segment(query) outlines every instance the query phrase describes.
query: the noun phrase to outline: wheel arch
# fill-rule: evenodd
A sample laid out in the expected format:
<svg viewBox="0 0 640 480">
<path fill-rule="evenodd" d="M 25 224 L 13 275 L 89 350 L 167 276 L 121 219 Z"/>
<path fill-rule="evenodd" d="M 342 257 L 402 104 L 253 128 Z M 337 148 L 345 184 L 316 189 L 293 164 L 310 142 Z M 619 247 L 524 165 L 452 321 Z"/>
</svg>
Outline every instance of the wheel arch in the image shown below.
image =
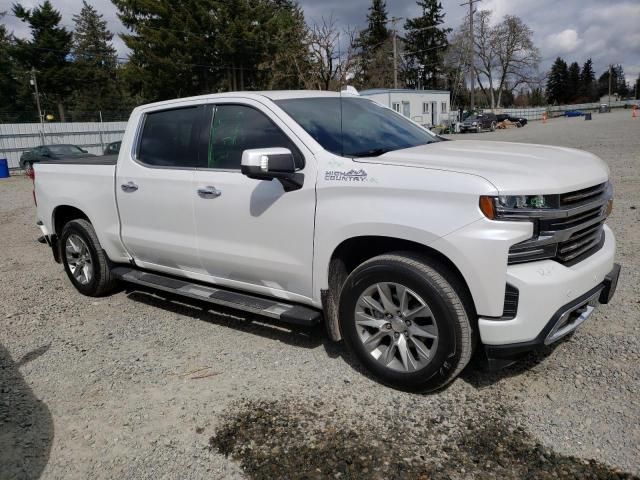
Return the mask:
<svg viewBox="0 0 640 480">
<path fill-rule="evenodd" d="M 77 219 L 84 219 L 93 224 L 85 212 L 78 208 L 70 205 L 59 205 L 52 211 L 52 226 L 55 234 L 60 237 L 63 228 L 69 221 Z"/>
<path fill-rule="evenodd" d="M 347 277 L 358 265 L 371 258 L 390 252 L 409 252 L 420 255 L 428 259 L 434 268 L 449 273 L 446 277 L 459 292 L 461 298 L 469 312 L 471 318 L 476 318 L 475 305 L 467 281 L 459 269 L 446 255 L 435 249 L 415 241 L 387 236 L 363 235 L 346 239 L 336 246 L 332 253 L 327 267 L 328 289 L 322 291 L 322 299 L 326 325 L 330 337 L 336 341 L 341 339 L 338 320 L 339 303 L 339 297 L 342 286 Z"/>
</svg>

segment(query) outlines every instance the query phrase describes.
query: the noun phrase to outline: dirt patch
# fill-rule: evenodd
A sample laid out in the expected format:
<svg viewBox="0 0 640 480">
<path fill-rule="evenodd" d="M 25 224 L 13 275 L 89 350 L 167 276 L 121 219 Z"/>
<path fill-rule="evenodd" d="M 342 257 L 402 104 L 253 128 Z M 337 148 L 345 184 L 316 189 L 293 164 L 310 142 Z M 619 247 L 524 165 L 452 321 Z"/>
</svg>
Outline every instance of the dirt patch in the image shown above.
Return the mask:
<svg viewBox="0 0 640 480">
<path fill-rule="evenodd" d="M 350 479 L 393 478 L 443 479 L 471 478 L 480 479 L 634 479 L 640 478 L 591 460 L 557 454 L 538 443 L 520 426 L 512 425 L 507 419 L 513 417 L 507 408 L 499 405 L 483 413 L 483 419 L 453 425 L 441 418 L 431 418 L 409 429 L 382 427 L 389 422 L 362 422 L 346 424 L 320 401 L 309 408 L 301 408 L 291 399 L 286 402 L 260 401 L 245 401 L 235 405 L 226 415 L 227 420 L 210 439 L 211 448 L 240 462 L 245 473 L 255 479 L 287 478 L 291 479 L 340 478 Z"/>
</svg>

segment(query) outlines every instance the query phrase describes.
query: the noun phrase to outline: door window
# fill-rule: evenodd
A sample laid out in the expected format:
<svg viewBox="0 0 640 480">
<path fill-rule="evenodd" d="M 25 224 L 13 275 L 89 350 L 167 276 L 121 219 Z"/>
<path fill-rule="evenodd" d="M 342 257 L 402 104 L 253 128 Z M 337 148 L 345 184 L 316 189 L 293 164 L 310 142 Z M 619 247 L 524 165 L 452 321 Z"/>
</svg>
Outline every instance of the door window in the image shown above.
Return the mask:
<svg viewBox="0 0 640 480">
<path fill-rule="evenodd" d="M 198 167 L 198 133 L 202 110 L 200 106 L 191 107 L 153 112 L 146 114 L 140 140 L 137 159 L 145 164 L 155 166 L 193 168 Z"/>
<path fill-rule="evenodd" d="M 228 105 L 216 105 L 210 130 L 207 168 L 240 170 L 242 154 L 244 150 L 262 148 L 280 147 L 289 149 L 292 153 L 298 168 L 302 168 L 304 164 L 301 153 L 289 138 L 263 113 L 249 106 L 228 104 Z"/>
</svg>

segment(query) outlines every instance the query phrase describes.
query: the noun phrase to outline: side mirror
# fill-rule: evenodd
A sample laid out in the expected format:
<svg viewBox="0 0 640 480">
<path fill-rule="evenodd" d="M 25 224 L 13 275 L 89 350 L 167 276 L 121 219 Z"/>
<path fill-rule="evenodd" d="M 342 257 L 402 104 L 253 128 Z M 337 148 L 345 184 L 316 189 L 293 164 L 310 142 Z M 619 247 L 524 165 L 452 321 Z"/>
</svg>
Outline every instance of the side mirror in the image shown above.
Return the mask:
<svg viewBox="0 0 640 480">
<path fill-rule="evenodd" d="M 81 148 L 79 149 L 84 153 L 88 153 L 88 150 Z"/>
<path fill-rule="evenodd" d="M 299 189 L 303 186 L 304 174 L 296 171 L 295 161 L 292 152 L 285 148 L 263 148 L 261 149 L 255 149 L 245 150 L 242 155 L 241 164 L 241 172 L 249 178 L 261 180 L 269 180 L 278 179 L 283 186 L 285 191 L 290 191 Z"/>
</svg>

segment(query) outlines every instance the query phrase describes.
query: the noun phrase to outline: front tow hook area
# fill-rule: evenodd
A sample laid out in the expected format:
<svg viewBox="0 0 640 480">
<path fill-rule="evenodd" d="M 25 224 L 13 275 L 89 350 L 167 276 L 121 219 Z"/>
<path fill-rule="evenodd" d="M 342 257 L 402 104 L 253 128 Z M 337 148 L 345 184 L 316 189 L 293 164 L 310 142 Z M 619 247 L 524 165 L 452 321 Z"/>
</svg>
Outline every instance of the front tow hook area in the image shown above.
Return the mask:
<svg viewBox="0 0 640 480">
<path fill-rule="evenodd" d="M 606 276 L 602 283 L 578 298 L 558 310 L 535 339 L 526 342 L 502 345 L 485 345 L 485 351 L 491 370 L 498 370 L 513 363 L 525 354 L 529 352 L 552 344 L 574 331 L 585 321 L 590 317 L 598 303 L 605 304 L 610 302 L 616 290 L 621 269 L 620 265 L 615 263 L 611 271 Z"/>
</svg>

